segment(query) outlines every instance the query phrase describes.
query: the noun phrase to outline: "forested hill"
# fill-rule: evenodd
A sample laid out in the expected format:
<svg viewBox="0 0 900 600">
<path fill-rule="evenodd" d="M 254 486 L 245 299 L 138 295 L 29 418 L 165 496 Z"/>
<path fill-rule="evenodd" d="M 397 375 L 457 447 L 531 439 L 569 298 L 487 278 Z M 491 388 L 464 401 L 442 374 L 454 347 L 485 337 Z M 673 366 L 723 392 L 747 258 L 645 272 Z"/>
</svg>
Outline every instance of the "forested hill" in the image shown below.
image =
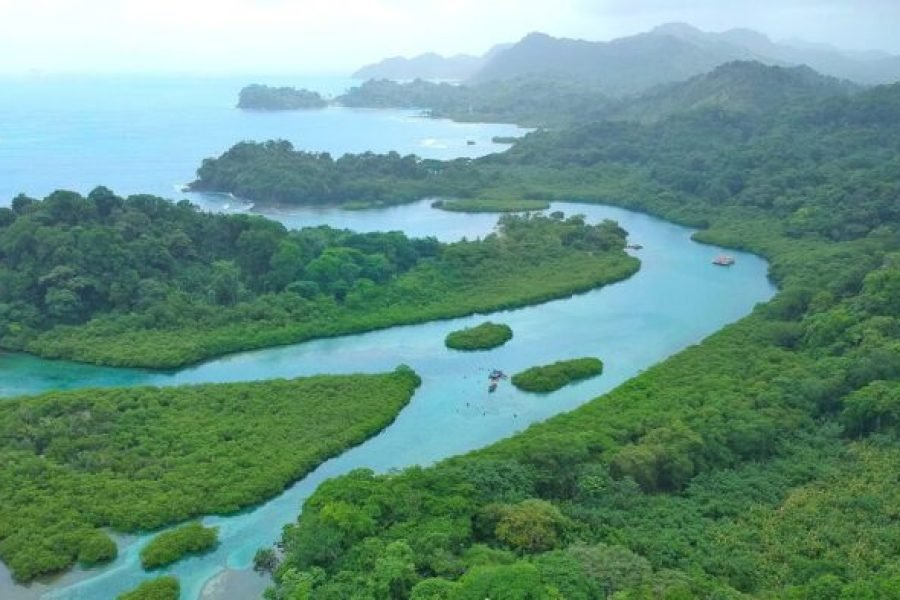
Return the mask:
<svg viewBox="0 0 900 600">
<path fill-rule="evenodd" d="M 695 109 L 648 124 L 598 122 L 560 131 L 533 133 L 505 154 L 474 161 L 471 168 L 489 182 L 488 194 L 513 190 L 522 197 L 612 202 L 701 226 L 700 240 L 746 248 L 769 257 L 780 293 L 748 317 L 649 370 L 605 396 L 486 449 L 433 466 L 380 476 L 361 470 L 325 483 L 307 500 L 296 524 L 284 531 L 284 559 L 275 572 L 277 588 L 270 597 L 469 600 L 489 597 L 583 600 L 715 599 L 866 600 L 900 598 L 900 485 L 900 259 L 900 84 L 845 97 L 794 101 L 778 114 L 726 112 L 718 108 Z"/>
<path fill-rule="evenodd" d="M 613 164 L 632 164 L 645 160 L 654 147 L 648 138 L 682 127 L 686 144 L 697 143 L 697 131 L 723 125 L 723 131 L 710 131 L 711 143 L 738 130 L 754 136 L 775 126 L 799 128 L 811 136 L 819 124 L 797 120 L 798 111 L 822 110 L 860 90 L 853 84 L 823 76 L 803 67 L 774 67 L 752 62 L 733 62 L 684 83 L 675 84 L 627 101 L 611 102 L 590 87 L 551 81 L 521 80 L 471 86 L 455 86 L 419 81 L 403 84 L 387 81 L 369 82 L 340 98 L 343 103 L 356 106 L 431 106 L 433 114 L 466 117 L 474 115 L 512 119 L 517 116 L 555 125 L 552 132 L 530 136 L 503 156 L 477 160 L 435 161 L 392 153 L 347 155 L 335 159 L 329 155 L 297 151 L 287 142 L 239 143 L 218 157 L 204 160 L 191 189 L 229 192 L 258 203 L 281 205 L 340 205 L 362 207 L 404 203 L 430 196 L 465 198 L 489 195 L 503 198 L 519 193 L 515 190 L 485 191 L 496 178 L 477 166 L 498 162 L 528 160 L 530 153 L 546 165 L 572 167 L 603 157 Z M 730 181 L 717 172 L 706 175 L 694 168 L 691 176 L 727 195 L 744 171 L 734 164 Z M 608 123 L 612 120 L 659 121 L 673 117 L 658 129 Z M 695 157 L 692 150 L 681 157 L 673 157 L 673 165 Z M 657 175 L 675 167 L 667 166 L 657 169 Z"/>
<path fill-rule="evenodd" d="M 715 108 L 726 111 L 759 114 L 771 114 L 829 97 L 844 97 L 863 89 L 848 81 L 824 76 L 805 66 L 793 67 L 770 66 L 754 61 L 736 61 L 719 66 L 709 73 L 699 75 L 687 81 L 661 86 L 640 96 L 622 101 L 611 107 L 606 113 L 609 118 L 636 120 L 657 120 L 664 117 L 697 109 Z"/>
<path fill-rule="evenodd" d="M 605 173 L 628 173 L 635 187 L 617 200 L 678 212 L 701 223 L 707 222 L 710 208 L 740 208 L 747 213 L 779 217 L 778 230 L 794 236 L 817 235 L 838 241 L 866 236 L 883 223 L 894 223 L 900 215 L 900 84 L 873 88 L 852 96 L 839 96 L 808 102 L 799 101 L 786 104 L 780 111 L 768 115 L 727 111 L 717 107 L 693 109 L 650 124 L 597 122 L 565 130 L 529 135 L 504 154 L 483 158 L 478 164 L 510 167 L 536 181 L 539 169 L 555 169 L 557 181 L 566 181 L 565 172 L 571 172 L 571 185 L 523 187 L 524 196 L 552 199 L 557 189 L 564 198 L 578 188 L 580 194 L 590 194 L 593 180 L 609 181 Z"/>
<path fill-rule="evenodd" d="M 403 83 L 386 80 L 371 80 L 353 88 L 336 100 L 344 106 L 370 108 L 406 108 L 427 110 L 429 116 L 464 121 L 513 123 L 526 126 L 558 126 L 586 116 L 597 115 L 610 103 L 595 84 L 556 77 L 524 77 L 491 82 L 456 85 L 419 80 Z"/>
<path fill-rule="evenodd" d="M 424 81 L 401 83 L 386 80 L 370 81 L 351 89 L 337 100 L 345 106 L 377 108 L 425 108 L 431 116 L 467 120 L 509 122 L 560 129 L 575 123 L 603 120 L 638 120 L 649 121 L 698 108 L 717 108 L 731 112 L 768 113 L 830 97 L 851 95 L 862 89 L 854 83 L 822 75 L 807 67 L 768 66 L 756 61 L 733 61 L 687 80 L 658 86 L 641 94 L 622 99 L 611 99 L 603 93 L 601 84 L 586 82 L 575 82 L 555 76 L 524 78 L 458 85 L 440 84 Z"/>
<path fill-rule="evenodd" d="M 335 159 L 328 154 L 297 151 L 288 141 L 272 141 L 264 143 L 240 142 L 219 157 L 204 160 L 197 172 L 197 180 L 190 184 L 191 190 L 228 192 L 261 204 L 276 205 L 342 205 L 360 208 L 416 201 L 441 190 L 464 193 L 473 183 L 454 175 L 466 161 L 444 162 L 433 160 L 422 160 L 413 155 L 402 156 L 394 152 L 382 155 L 371 153 L 345 155 Z"/>
</svg>

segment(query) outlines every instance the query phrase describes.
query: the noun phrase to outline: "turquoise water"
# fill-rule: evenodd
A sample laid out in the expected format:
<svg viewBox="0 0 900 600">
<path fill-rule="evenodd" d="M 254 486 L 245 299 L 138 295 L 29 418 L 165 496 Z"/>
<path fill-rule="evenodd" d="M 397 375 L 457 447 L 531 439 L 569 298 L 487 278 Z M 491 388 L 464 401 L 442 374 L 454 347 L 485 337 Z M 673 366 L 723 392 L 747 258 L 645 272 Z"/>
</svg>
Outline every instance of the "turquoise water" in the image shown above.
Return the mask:
<svg viewBox="0 0 900 600">
<path fill-rule="evenodd" d="M 767 263 L 755 256 L 737 253 L 737 264 L 729 269 L 713 267 L 710 261 L 720 250 L 690 241 L 690 230 L 641 214 L 604 206 L 557 204 L 552 208 L 586 214 L 591 221 L 607 218 L 617 219 L 645 249 L 637 252 L 643 262 L 640 272 L 629 280 L 567 299 L 494 315 L 490 318 L 510 324 L 516 336 L 503 348 L 481 353 L 458 353 L 445 348 L 442 341 L 449 331 L 480 322 L 483 317 L 475 316 L 387 330 L 229 356 L 174 373 L 165 374 L 74 365 L 17 355 L 3 357 L 0 368 L 15 375 L 4 379 L 4 394 L 98 385 L 160 385 L 289 377 L 324 372 L 337 373 L 390 370 L 402 362 L 410 365 L 423 377 L 423 385 L 395 423 L 375 438 L 326 463 L 278 497 L 239 516 L 206 518 L 205 522 L 221 527 L 222 543 L 215 553 L 181 562 L 165 572 L 179 576 L 187 599 L 199 598 L 205 584 L 229 569 L 231 583 L 208 588 L 204 598 L 245 598 L 245 586 L 262 585 L 260 578 L 247 571 L 256 548 L 275 542 L 283 525 L 295 519 L 302 502 L 322 480 L 361 466 L 381 471 L 430 462 L 489 444 L 604 393 L 644 369 L 746 314 L 756 303 L 768 299 L 775 291 L 766 278 Z M 75 599 L 111 598 L 145 578 L 136 555 L 149 536 L 130 539 L 115 563 L 99 570 L 69 573 L 51 584 L 36 584 L 28 588 L 0 584 L 0 596 L 14 600 L 36 597 Z M 534 365 L 589 354 L 605 360 L 604 375 L 545 396 L 520 393 L 506 382 L 495 394 L 487 394 L 487 371 L 494 367 L 513 372 Z M 494 219 L 434 211 L 426 201 L 371 216 L 371 228 L 419 226 L 423 221 L 474 237 L 489 232 Z M 347 213 L 318 211 L 310 222 L 341 223 Z"/>
<path fill-rule="evenodd" d="M 775 292 L 766 277 L 767 263 L 755 256 L 737 253 L 737 264 L 730 269 L 714 268 L 709 262 L 721 250 L 691 242 L 689 230 L 648 216 L 611 207 L 557 204 L 552 209 L 584 213 L 592 220 L 615 218 L 630 232 L 632 241 L 643 244 L 641 271 L 629 280 L 568 299 L 491 316 L 512 326 L 516 337 L 506 346 L 484 353 L 456 353 L 442 346 L 447 332 L 479 322 L 484 317 L 454 319 L 229 356 L 177 372 L 165 373 L 97 367 L 0 353 L 0 397 L 94 386 L 163 385 L 292 377 L 316 373 L 377 372 L 408 363 L 423 377 L 423 384 L 396 422 L 376 437 L 330 461 L 271 501 L 239 515 L 204 519 L 221 528 L 221 544 L 214 553 L 185 560 L 164 571 L 181 579 L 184 598 L 242 600 L 255 595 L 266 583 L 249 570 L 255 549 L 274 543 L 283 525 L 294 520 L 302 503 L 321 481 L 360 466 L 381 472 L 414 464 L 426 464 L 494 442 L 562 411 L 571 410 L 740 317 Z M 190 177 L 202 158 L 220 153 L 241 139 L 287 138 L 303 149 L 343 152 L 396 150 L 438 158 L 479 155 L 502 148 L 489 142 L 492 136 L 524 133 L 513 126 L 465 124 L 423 119 L 408 111 L 364 111 L 337 109 L 292 113 L 247 113 L 233 109 L 237 92 L 249 79 L 99 79 L 92 81 L 32 77 L 0 80 L 0 206 L 20 191 L 39 196 L 60 187 L 85 191 L 101 183 L 123 194 L 145 192 L 169 196 Z M 396 230 L 448 240 L 483 236 L 493 229 L 497 216 L 437 212 L 427 200 L 415 204 L 360 212 L 309 209 L 269 215 L 292 227 L 323 224 L 363 231 Z M 0 599 L 109 599 L 149 577 L 139 566 L 138 553 L 150 536 L 121 536 L 119 557 L 112 565 L 88 571 L 78 570 L 25 587 L 14 585 L 0 564 Z M 589 354 L 604 359 L 604 375 L 545 396 L 523 394 L 504 382 L 495 394 L 487 394 L 487 371 L 495 367 L 511 372 L 542 363 Z M 259 82 L 305 86 L 335 94 L 351 84 L 345 79 L 257 78 Z M 215 195 L 193 195 L 192 200 L 214 210 L 244 210 L 234 199 Z"/>
<path fill-rule="evenodd" d="M 183 184 L 192 179 L 203 158 L 219 155 L 240 140 L 286 139 L 305 150 L 326 151 L 336 155 L 364 151 L 412 153 L 431 158 L 475 157 L 505 148 L 490 142 L 493 136 L 517 136 L 527 131 L 510 125 L 461 124 L 445 120 L 423 119 L 413 111 L 330 108 L 322 110 L 275 112 L 240 111 L 234 108 L 239 90 L 250 81 L 306 87 L 334 95 L 356 83 L 349 79 L 296 77 L 230 78 L 75 78 L 30 76 L 26 77 L 0 77 L 0 207 L 20 192 L 39 197 L 59 188 L 86 192 L 101 183 L 120 194 L 149 193 L 168 197 L 185 196 L 203 205 L 203 198 L 177 192 Z"/>
</svg>

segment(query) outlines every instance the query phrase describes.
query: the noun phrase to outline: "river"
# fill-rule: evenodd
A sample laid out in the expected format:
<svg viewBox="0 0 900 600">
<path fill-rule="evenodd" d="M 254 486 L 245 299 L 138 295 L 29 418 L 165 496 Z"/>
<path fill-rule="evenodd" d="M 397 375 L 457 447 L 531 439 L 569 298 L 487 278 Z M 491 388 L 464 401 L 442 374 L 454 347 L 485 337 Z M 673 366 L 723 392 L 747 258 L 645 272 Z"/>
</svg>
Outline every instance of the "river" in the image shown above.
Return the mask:
<svg viewBox="0 0 900 600">
<path fill-rule="evenodd" d="M 751 254 L 735 253 L 737 264 L 730 268 L 714 267 L 710 261 L 722 250 L 691 241 L 691 230 L 642 214 L 607 206 L 556 203 L 551 209 L 585 214 L 592 223 L 604 218 L 616 219 L 644 249 L 636 252 L 642 262 L 640 273 L 625 281 L 574 297 L 492 315 L 492 319 L 509 324 L 516 335 L 509 344 L 489 352 L 463 353 L 447 350 L 442 343 L 447 332 L 483 321 L 479 316 L 428 323 L 232 355 L 175 372 L 165 373 L 96 367 L 19 355 L 0 356 L 1 394 L 8 395 L 91 386 L 162 385 L 252 380 L 326 373 L 372 372 L 389 370 L 405 362 L 423 377 L 423 386 L 393 424 L 373 439 L 327 462 L 279 496 L 250 511 L 228 517 L 207 517 L 203 522 L 220 527 L 221 543 L 215 552 L 183 561 L 160 573 L 171 573 L 181 580 L 184 599 L 208 598 L 240 600 L 263 585 L 262 579 L 248 571 L 256 549 L 276 541 L 283 525 L 295 519 L 304 500 L 323 480 L 362 466 L 381 472 L 416 464 L 426 464 L 492 443 L 558 413 L 575 408 L 748 313 L 754 305 L 771 297 L 775 290 L 766 278 L 767 262 Z M 112 565 L 89 571 L 75 570 L 60 577 L 26 587 L 12 585 L 5 570 L 0 571 L 0 597 L 11 600 L 38 598 L 90 599 L 111 598 L 148 577 L 139 566 L 138 552 L 151 536 L 121 538 L 119 558 Z M 285 217 L 292 225 L 325 223 L 342 226 L 364 214 L 360 229 L 403 229 L 420 233 L 427 223 L 440 238 L 484 235 L 492 230 L 496 216 L 439 212 L 424 202 L 361 214 L 335 210 L 302 211 Z M 495 394 L 487 394 L 487 371 L 495 367 L 511 373 L 533 365 L 582 356 L 598 356 L 606 363 L 603 375 L 548 395 L 525 394 L 505 382 Z"/>
<path fill-rule="evenodd" d="M 643 262 L 639 273 L 625 281 L 570 298 L 490 316 L 511 326 L 516 335 L 508 345 L 487 352 L 461 353 L 445 349 L 443 339 L 449 331 L 480 322 L 484 317 L 473 316 L 232 355 L 172 373 L 105 368 L 16 354 L 0 354 L 0 397 L 97 386 L 165 385 L 252 380 L 323 373 L 377 372 L 408 363 L 423 377 L 423 385 L 394 423 L 375 438 L 327 462 L 274 499 L 238 515 L 205 518 L 203 522 L 220 527 L 221 543 L 214 553 L 184 560 L 153 575 L 172 573 L 181 580 L 184 600 L 244 600 L 259 593 L 266 582 L 249 570 L 256 549 L 277 541 L 282 527 L 296 518 L 302 503 L 321 481 L 362 466 L 381 472 L 435 461 L 486 445 L 590 400 L 744 315 L 775 292 L 767 277 L 767 263 L 756 256 L 737 252 L 733 268 L 715 268 L 710 261 L 722 250 L 692 242 L 691 230 L 642 214 L 606 206 L 557 203 L 551 209 L 585 214 L 591 222 L 606 218 L 616 219 L 644 249 L 636 252 Z M 476 156 L 503 148 L 491 142 L 492 136 L 524 134 L 514 126 L 469 124 L 423 119 L 408 111 L 358 111 L 336 108 L 319 111 L 273 114 L 236 111 L 232 104 L 246 79 L 148 78 L 129 80 L 102 78 L 94 80 L 32 77 L 0 79 L 0 206 L 20 191 L 38 196 L 61 187 L 85 192 L 101 183 L 120 193 L 146 192 L 169 196 L 190 177 L 202 158 L 220 153 L 240 139 L 288 138 L 299 148 L 335 153 L 396 150 L 437 158 Z M 431 235 L 445 241 L 484 236 L 495 227 L 496 215 L 441 212 L 424 200 L 415 204 L 356 212 L 317 208 L 269 215 L 292 227 L 325 224 L 362 231 L 399 230 L 415 236 Z M 23 587 L 13 583 L 6 568 L 0 565 L 0 599 L 9 600 L 46 598 L 106 600 L 150 577 L 139 567 L 138 552 L 151 536 L 119 536 L 120 556 L 112 564 L 87 571 L 79 569 Z M 581 356 L 598 356 L 606 363 L 604 375 L 546 395 L 524 394 L 505 381 L 495 394 L 487 394 L 487 371 L 497 367 L 511 373 L 530 366 Z M 256 79 L 262 83 L 297 85 L 337 93 L 351 81 L 284 78 Z M 240 204 L 224 196 L 191 194 L 190 198 L 205 208 L 224 211 L 245 210 Z"/>
</svg>

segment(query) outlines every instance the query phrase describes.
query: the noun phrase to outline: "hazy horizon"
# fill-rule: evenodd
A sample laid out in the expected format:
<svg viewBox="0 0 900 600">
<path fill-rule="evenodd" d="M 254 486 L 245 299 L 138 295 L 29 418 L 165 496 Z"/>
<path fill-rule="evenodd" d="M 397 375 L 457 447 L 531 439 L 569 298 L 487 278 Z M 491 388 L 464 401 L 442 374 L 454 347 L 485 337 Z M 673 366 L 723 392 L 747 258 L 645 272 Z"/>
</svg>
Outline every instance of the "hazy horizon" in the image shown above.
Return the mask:
<svg viewBox="0 0 900 600">
<path fill-rule="evenodd" d="M 643 32 L 666 22 L 685 22 L 709 32 L 735 28 L 751 28 L 779 41 L 795 39 L 851 50 L 879 50 L 900 55 L 900 40 L 893 31 L 900 20 L 900 3 L 893 0 L 797 0 L 793 1 L 761 0 L 748 10 L 745 2 L 730 0 L 496 0 L 489 5 L 473 0 L 219 0 L 0 0 L 0 74 L 93 74 L 114 73 L 179 74 L 348 74 L 360 66 L 391 56 L 410 56 L 432 51 L 447 55 L 482 53 L 494 44 L 519 40 L 530 32 L 539 31 L 556 36 L 602 41 Z"/>
</svg>

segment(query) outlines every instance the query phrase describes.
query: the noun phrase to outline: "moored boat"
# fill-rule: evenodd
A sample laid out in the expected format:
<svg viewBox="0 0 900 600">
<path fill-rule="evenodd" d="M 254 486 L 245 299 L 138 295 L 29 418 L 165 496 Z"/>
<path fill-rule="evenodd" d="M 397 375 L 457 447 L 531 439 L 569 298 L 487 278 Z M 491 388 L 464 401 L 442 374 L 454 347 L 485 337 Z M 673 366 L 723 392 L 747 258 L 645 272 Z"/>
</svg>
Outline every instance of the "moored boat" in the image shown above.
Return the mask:
<svg viewBox="0 0 900 600">
<path fill-rule="evenodd" d="M 712 261 L 714 265 L 721 266 L 731 266 L 735 264 L 735 260 L 734 257 L 726 255 L 720 255 Z"/>
</svg>

